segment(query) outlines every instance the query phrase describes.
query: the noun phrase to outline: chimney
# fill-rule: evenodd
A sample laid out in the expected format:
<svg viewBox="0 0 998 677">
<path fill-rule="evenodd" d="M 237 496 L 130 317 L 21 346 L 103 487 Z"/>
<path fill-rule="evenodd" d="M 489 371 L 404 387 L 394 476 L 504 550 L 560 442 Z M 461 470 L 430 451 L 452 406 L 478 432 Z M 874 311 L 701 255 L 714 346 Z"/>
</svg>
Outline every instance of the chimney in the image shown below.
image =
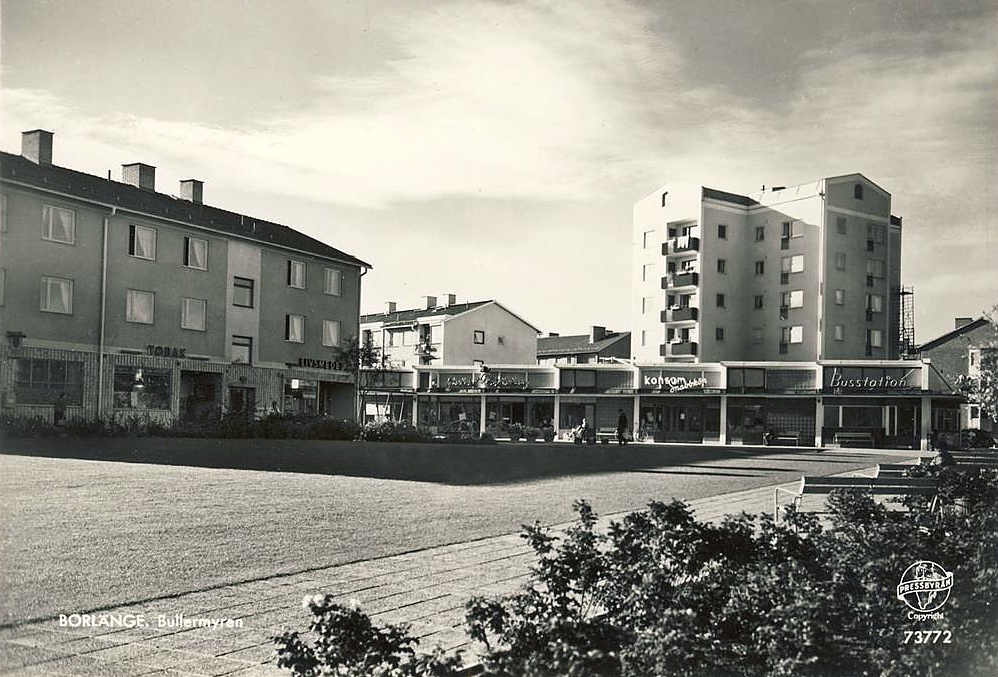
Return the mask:
<svg viewBox="0 0 998 677">
<path fill-rule="evenodd" d="M 53 133 L 42 129 L 33 130 L 22 132 L 22 156 L 31 161 L 39 165 L 52 165 L 53 137 Z"/>
<path fill-rule="evenodd" d="M 397 303 L 394 301 L 386 301 L 385 312 L 387 314 L 395 313 L 397 308 Z"/>
<path fill-rule="evenodd" d="M 444 301 L 443 306 L 449 307 L 456 304 L 457 300 L 456 294 L 448 293 L 443 295 Z"/>
<path fill-rule="evenodd" d="M 955 329 L 960 329 L 960 328 L 969 324 L 975 320 L 970 317 L 956 317 L 955 320 Z"/>
<path fill-rule="evenodd" d="M 122 182 L 128 184 L 138 187 L 145 190 L 155 191 L 155 167 L 142 163 L 122 164 Z"/>
<path fill-rule="evenodd" d="M 606 328 L 603 326 L 594 326 L 596 325 L 590 327 L 590 343 L 594 343 L 603 339 L 606 335 Z"/>
<path fill-rule="evenodd" d="M 430 309 L 436 307 L 437 303 L 437 296 L 426 295 L 422 297 L 424 301 L 424 309 Z"/>
<path fill-rule="evenodd" d="M 548 337 L 558 337 L 561 335 L 557 332 L 548 332 Z"/>
<path fill-rule="evenodd" d="M 180 180 L 180 195 L 182 199 L 198 204 L 202 204 L 203 188 L 203 182 L 195 179 Z"/>
</svg>

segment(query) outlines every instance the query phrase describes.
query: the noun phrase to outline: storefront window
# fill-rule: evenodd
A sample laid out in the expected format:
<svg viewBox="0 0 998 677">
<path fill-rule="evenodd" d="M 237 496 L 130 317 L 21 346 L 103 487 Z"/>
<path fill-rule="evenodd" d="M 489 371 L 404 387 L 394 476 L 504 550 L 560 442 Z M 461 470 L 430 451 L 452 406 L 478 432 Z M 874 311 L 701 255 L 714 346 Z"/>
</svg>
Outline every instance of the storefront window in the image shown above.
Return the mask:
<svg viewBox="0 0 998 677">
<path fill-rule="evenodd" d="M 297 379 L 293 378 L 285 380 L 284 399 L 284 414 L 315 415 L 318 411 L 318 382 L 314 380 Z"/>
<path fill-rule="evenodd" d="M 843 406 L 841 414 L 842 427 L 847 428 L 879 428 L 883 427 L 883 411 L 881 406 Z"/>
<path fill-rule="evenodd" d="M 170 370 L 120 366 L 115 368 L 113 399 L 115 409 L 148 409 L 171 410 L 172 374 Z"/>
<path fill-rule="evenodd" d="M 15 398 L 18 404 L 50 404 L 55 402 L 61 392 L 65 394 L 67 404 L 82 406 L 83 386 L 83 362 L 30 358 L 18 358 L 16 364 Z"/>
</svg>

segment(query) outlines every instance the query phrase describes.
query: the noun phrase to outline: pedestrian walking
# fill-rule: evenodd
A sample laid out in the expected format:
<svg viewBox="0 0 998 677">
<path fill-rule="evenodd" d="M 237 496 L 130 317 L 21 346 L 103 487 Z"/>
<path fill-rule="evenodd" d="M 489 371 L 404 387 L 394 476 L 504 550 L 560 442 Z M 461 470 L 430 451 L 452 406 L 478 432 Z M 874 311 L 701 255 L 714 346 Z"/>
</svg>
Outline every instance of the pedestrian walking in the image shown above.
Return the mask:
<svg viewBox="0 0 998 677">
<path fill-rule="evenodd" d="M 628 420 L 622 408 L 619 413 L 617 424 L 617 436 L 618 444 L 622 446 L 627 444 L 627 436 Z"/>
</svg>

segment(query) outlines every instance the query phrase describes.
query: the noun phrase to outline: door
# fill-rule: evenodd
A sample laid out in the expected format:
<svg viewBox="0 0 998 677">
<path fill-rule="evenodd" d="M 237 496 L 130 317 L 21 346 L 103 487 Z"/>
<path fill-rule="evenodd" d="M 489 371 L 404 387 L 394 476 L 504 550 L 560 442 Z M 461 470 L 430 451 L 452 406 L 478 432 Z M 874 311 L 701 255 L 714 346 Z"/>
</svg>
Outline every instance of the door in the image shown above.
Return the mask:
<svg viewBox="0 0 998 677">
<path fill-rule="evenodd" d="M 232 415 L 241 416 L 248 418 L 253 417 L 256 408 L 255 399 L 255 388 L 245 387 L 229 386 L 229 410 Z"/>
</svg>

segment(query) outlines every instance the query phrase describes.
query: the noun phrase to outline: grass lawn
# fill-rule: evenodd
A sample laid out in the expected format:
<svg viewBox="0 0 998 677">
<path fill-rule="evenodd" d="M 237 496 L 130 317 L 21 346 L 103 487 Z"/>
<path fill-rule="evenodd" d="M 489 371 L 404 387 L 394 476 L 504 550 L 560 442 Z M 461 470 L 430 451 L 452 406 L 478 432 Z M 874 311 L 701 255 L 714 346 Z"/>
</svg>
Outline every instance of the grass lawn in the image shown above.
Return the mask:
<svg viewBox="0 0 998 677">
<path fill-rule="evenodd" d="M 525 522 L 558 523 L 572 518 L 571 501 L 584 496 L 603 514 L 639 508 L 652 499 L 695 498 L 796 479 L 802 474 L 824 474 L 871 466 L 883 459 L 870 455 L 824 452 L 791 452 L 752 456 L 697 448 L 667 450 L 620 463 L 620 469 L 558 476 L 548 469 L 535 480 L 454 484 L 386 478 L 375 473 L 290 472 L 0 455 L 0 624 L 83 611 L 254 578 L 302 570 L 515 531 Z M 515 464 L 515 446 L 452 449 L 473 461 L 476 454 L 502 455 L 496 466 Z M 393 452 L 401 475 L 408 461 L 401 446 Z M 369 452 L 376 455 L 388 445 L 373 445 Z M 349 443 L 353 453 L 367 443 Z M 620 450 L 619 459 L 632 458 Z"/>
</svg>

